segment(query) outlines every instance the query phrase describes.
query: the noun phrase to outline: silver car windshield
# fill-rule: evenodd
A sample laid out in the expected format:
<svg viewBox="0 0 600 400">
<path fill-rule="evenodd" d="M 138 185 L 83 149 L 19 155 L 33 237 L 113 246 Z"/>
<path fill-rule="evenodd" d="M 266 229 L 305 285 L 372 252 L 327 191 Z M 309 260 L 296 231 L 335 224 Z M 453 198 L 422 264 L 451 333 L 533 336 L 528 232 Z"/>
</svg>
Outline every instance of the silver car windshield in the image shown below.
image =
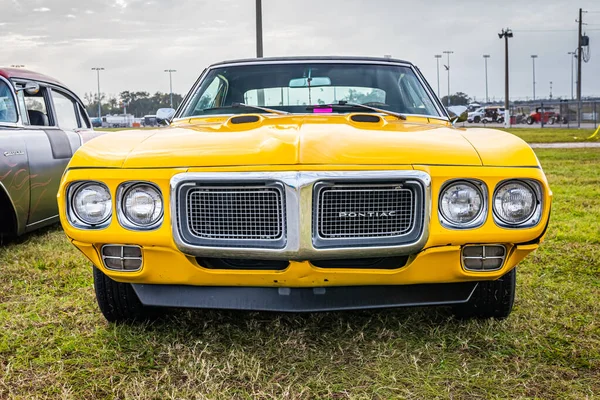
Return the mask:
<svg viewBox="0 0 600 400">
<path fill-rule="evenodd" d="M 178 117 L 189 117 L 222 114 L 234 114 L 267 112 L 248 107 L 244 108 L 240 104 L 264 107 L 274 110 L 297 114 L 317 113 L 377 112 L 376 110 L 355 106 L 361 104 L 398 114 L 440 116 L 434 102 L 421 82 L 410 67 L 401 65 L 314 63 L 298 63 L 235 65 L 212 68 L 201 81 Z"/>
</svg>

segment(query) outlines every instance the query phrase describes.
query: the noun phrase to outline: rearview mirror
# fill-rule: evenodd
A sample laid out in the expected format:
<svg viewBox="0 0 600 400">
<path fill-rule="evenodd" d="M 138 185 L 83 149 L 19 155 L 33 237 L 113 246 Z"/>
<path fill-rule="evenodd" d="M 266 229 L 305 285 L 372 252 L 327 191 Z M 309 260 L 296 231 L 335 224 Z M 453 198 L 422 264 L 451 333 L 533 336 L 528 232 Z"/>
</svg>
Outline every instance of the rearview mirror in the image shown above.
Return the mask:
<svg viewBox="0 0 600 400">
<path fill-rule="evenodd" d="M 301 78 L 291 79 L 289 83 L 289 88 L 295 88 L 314 87 L 329 86 L 331 85 L 331 81 L 329 77 L 313 77 L 311 78 Z"/>
<path fill-rule="evenodd" d="M 174 116 L 176 111 L 174 109 L 170 108 L 161 108 L 157 110 L 156 115 L 156 119 L 158 124 L 163 125 L 169 125 L 171 122 Z"/>
</svg>

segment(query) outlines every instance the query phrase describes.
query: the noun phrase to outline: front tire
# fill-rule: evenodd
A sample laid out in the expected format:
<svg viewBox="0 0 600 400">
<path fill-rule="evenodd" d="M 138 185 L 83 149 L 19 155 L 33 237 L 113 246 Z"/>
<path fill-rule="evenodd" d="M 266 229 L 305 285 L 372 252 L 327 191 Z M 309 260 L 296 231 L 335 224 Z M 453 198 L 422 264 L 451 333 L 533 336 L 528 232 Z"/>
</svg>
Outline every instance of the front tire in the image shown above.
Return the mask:
<svg viewBox="0 0 600 400">
<path fill-rule="evenodd" d="M 94 286 L 97 300 L 100 310 L 108 322 L 125 322 L 142 321 L 156 318 L 159 315 L 156 309 L 145 307 L 140 301 L 131 284 L 118 282 L 111 279 L 95 266 L 93 268 Z"/>
<path fill-rule="evenodd" d="M 472 318 L 488 319 L 487 318 L 505 319 L 509 316 L 513 308 L 516 285 L 516 268 L 494 281 L 485 281 L 479 282 L 470 300 L 466 303 L 454 306 L 453 311 L 456 317 L 467 319 Z"/>
</svg>

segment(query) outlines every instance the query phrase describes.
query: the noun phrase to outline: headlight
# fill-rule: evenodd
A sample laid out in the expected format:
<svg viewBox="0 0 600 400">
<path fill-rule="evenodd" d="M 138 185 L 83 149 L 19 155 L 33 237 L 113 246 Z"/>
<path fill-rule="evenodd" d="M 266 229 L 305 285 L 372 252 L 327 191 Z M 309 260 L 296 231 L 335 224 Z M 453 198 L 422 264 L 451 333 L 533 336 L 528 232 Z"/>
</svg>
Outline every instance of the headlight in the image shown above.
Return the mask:
<svg viewBox="0 0 600 400">
<path fill-rule="evenodd" d="M 110 192 L 106 186 L 98 182 L 88 182 L 76 185 L 70 194 L 72 211 L 75 217 L 75 223 L 81 224 L 81 223 L 95 227 L 104 224 L 111 217 L 112 211 L 112 204 Z"/>
<path fill-rule="evenodd" d="M 120 213 L 125 217 L 125 221 L 121 219 L 121 223 L 128 228 L 137 229 L 151 229 L 161 222 L 163 215 L 163 203 L 162 196 L 158 188 L 151 184 L 147 183 L 135 183 L 124 187 L 120 192 Z"/>
<path fill-rule="evenodd" d="M 495 216 L 503 223 L 509 225 L 519 225 L 527 222 L 534 214 L 538 208 L 538 200 L 535 189 L 531 185 L 523 181 L 510 180 L 500 184 L 495 191 L 493 206 Z"/>
<path fill-rule="evenodd" d="M 481 225 L 485 220 L 486 201 L 484 196 L 485 188 L 483 184 L 477 184 L 467 181 L 455 181 L 446 185 L 442 190 L 439 202 L 440 219 L 443 225 L 449 226 L 455 228 L 472 228 Z"/>
</svg>

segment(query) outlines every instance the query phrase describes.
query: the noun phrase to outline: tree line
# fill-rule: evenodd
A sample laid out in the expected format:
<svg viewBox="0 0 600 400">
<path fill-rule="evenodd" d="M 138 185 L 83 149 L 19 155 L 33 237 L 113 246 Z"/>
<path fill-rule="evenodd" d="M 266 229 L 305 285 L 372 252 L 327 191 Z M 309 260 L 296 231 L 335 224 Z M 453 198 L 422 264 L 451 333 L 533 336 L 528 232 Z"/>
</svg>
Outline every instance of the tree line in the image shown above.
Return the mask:
<svg viewBox="0 0 600 400">
<path fill-rule="evenodd" d="M 148 115 L 154 115 L 159 108 L 170 108 L 170 93 L 155 92 L 152 96 L 149 92 L 141 91 L 123 91 L 117 96 L 108 96 L 102 92 L 100 99 L 102 117 L 108 114 L 123 114 L 125 109 L 127 113 L 139 118 Z M 90 93 L 84 93 L 84 100 L 89 117 L 93 118 L 97 117 L 98 111 L 98 94 Z M 181 103 L 183 99 L 182 95 L 173 93 L 173 105 L 175 109 Z"/>
</svg>

